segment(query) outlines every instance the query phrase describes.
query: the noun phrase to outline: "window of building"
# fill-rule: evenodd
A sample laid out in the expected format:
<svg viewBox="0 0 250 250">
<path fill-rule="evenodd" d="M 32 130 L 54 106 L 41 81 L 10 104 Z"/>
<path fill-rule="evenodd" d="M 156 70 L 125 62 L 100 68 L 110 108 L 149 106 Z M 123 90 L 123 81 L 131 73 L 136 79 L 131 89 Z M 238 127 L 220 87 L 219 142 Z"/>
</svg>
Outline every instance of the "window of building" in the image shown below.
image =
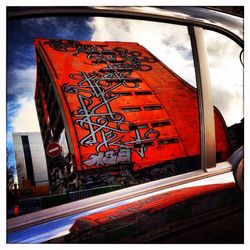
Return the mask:
<svg viewBox="0 0 250 250">
<path fill-rule="evenodd" d="M 139 107 L 128 107 L 120 109 L 124 112 L 140 112 L 141 110 L 141 108 Z"/>
<path fill-rule="evenodd" d="M 24 156 L 25 160 L 26 170 L 27 178 L 31 183 L 33 185 L 35 184 L 34 179 L 34 174 L 32 158 L 31 153 L 28 137 L 29 136 L 21 136 L 22 143 L 23 147 Z"/>
<path fill-rule="evenodd" d="M 158 105 L 153 105 L 155 106 L 144 106 L 144 110 L 148 111 L 153 110 L 158 110 L 162 109 L 162 107 Z"/>
<path fill-rule="evenodd" d="M 140 124 L 135 126 L 137 126 L 137 128 L 142 129 L 148 128 L 150 126 L 147 124 Z"/>
<path fill-rule="evenodd" d="M 142 95 L 152 95 L 152 92 L 150 91 L 137 91 L 136 90 L 135 95 L 139 95 L 137 96 Z"/>
<path fill-rule="evenodd" d="M 169 139 L 158 140 L 158 144 L 162 145 L 166 144 L 177 143 L 179 142 L 178 138 L 167 138 Z"/>
<path fill-rule="evenodd" d="M 169 121 L 159 121 L 161 122 L 156 122 L 152 123 L 152 127 L 159 127 L 171 125 L 171 122 Z"/>
<path fill-rule="evenodd" d="M 122 96 L 132 96 L 132 92 L 115 92 L 115 94 L 118 94 Z"/>
</svg>

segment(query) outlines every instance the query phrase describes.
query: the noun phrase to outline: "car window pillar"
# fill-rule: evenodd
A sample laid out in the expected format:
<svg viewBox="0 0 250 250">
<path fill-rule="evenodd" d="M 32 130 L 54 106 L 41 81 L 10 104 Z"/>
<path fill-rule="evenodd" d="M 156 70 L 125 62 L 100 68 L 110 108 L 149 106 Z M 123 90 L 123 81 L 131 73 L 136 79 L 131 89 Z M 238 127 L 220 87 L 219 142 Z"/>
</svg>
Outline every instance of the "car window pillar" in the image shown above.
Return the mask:
<svg viewBox="0 0 250 250">
<path fill-rule="evenodd" d="M 199 111 L 200 126 L 201 142 L 201 167 L 205 172 L 207 168 L 216 167 L 216 150 L 215 133 L 214 112 L 212 90 L 209 70 L 207 52 L 204 38 L 203 29 L 199 27 L 193 26 L 188 26 L 190 36 L 195 70 L 197 86 L 198 93 Z"/>
</svg>

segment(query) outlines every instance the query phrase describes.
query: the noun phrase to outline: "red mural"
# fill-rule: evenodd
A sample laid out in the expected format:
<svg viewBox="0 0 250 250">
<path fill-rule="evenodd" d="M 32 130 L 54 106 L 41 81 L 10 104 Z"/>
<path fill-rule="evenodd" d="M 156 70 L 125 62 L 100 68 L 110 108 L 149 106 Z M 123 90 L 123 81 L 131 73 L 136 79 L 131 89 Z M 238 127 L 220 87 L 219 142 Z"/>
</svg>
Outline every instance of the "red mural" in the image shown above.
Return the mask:
<svg viewBox="0 0 250 250">
<path fill-rule="evenodd" d="M 200 156 L 200 139 L 197 91 L 168 68 L 143 47 L 136 43 L 118 42 L 81 42 L 62 40 L 35 39 L 36 48 L 45 62 L 52 77 L 57 96 L 65 117 L 64 122 L 70 135 L 70 143 L 73 150 L 77 170 L 81 170 L 119 165 L 131 165 L 136 170 L 178 158 Z M 221 158 L 225 160 L 228 155 L 228 146 L 225 123 L 218 110 L 215 110 L 217 152 L 221 153 Z"/>
<path fill-rule="evenodd" d="M 134 221 L 137 214 L 143 218 L 142 213 L 145 214 L 152 215 L 157 214 L 157 212 L 165 209 L 174 205 L 190 199 L 194 199 L 198 197 L 203 197 L 204 195 L 211 194 L 224 190 L 235 190 L 235 183 L 231 183 L 221 184 L 215 184 L 200 186 L 184 188 L 156 195 L 136 201 L 123 205 L 100 212 L 82 217 L 77 219 L 69 231 L 74 233 L 79 232 L 84 232 L 88 228 L 93 228 L 106 227 L 114 222 L 125 221 L 132 217 Z"/>
</svg>

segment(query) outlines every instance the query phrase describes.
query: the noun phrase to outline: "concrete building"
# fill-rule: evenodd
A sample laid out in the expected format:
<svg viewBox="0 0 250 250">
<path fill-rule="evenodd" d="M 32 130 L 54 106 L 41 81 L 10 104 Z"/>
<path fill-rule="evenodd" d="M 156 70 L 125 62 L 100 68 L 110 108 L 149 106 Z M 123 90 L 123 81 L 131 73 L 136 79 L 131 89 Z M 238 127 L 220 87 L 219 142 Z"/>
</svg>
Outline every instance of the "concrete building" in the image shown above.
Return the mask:
<svg viewBox="0 0 250 250">
<path fill-rule="evenodd" d="M 114 184 L 131 185 L 145 180 L 169 176 L 195 170 L 200 168 L 200 129 L 197 90 L 182 79 L 153 55 L 145 48 L 137 43 L 119 42 L 100 42 L 41 39 L 35 39 L 35 44 L 37 59 L 37 79 L 35 95 L 36 108 L 44 146 L 46 149 L 51 142 L 58 142 L 63 150 L 63 155 L 56 157 L 47 157 L 50 185 L 51 190 L 57 190 L 62 187 L 69 190 L 69 183 L 75 181 L 76 185 L 86 188 Z M 226 125 L 219 111 L 215 108 L 216 152 L 222 161 L 227 159 L 229 149 L 226 130 Z"/>
<path fill-rule="evenodd" d="M 23 180 L 29 180 L 32 186 L 44 185 L 48 183 L 48 176 L 46 160 L 43 144 L 41 136 L 39 132 L 17 132 L 13 134 L 13 138 L 14 148 L 16 161 L 17 171 L 18 183 L 20 186 L 23 182 Z"/>
</svg>

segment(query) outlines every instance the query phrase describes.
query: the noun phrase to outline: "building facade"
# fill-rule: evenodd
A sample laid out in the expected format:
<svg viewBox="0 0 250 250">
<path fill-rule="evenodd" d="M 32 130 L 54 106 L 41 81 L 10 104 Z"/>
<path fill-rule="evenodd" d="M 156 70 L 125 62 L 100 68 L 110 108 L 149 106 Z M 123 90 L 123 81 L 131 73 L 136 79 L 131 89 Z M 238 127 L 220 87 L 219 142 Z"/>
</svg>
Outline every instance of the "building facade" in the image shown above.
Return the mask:
<svg viewBox="0 0 250 250">
<path fill-rule="evenodd" d="M 37 186 L 44 185 L 48 184 L 48 176 L 46 160 L 44 149 L 41 136 L 39 132 L 17 132 L 13 134 L 13 140 L 16 163 L 17 170 L 18 184 L 20 188 L 25 180 L 30 182 L 31 186 Z"/>
<path fill-rule="evenodd" d="M 138 183 L 143 179 L 149 179 L 174 175 L 200 168 L 200 132 L 197 90 L 182 79 L 144 48 L 137 43 L 117 42 L 83 42 L 64 40 L 35 39 L 35 44 L 37 56 L 37 82 L 35 96 L 36 105 L 43 142 L 45 149 L 50 142 L 59 142 L 63 148 L 63 155 L 56 159 L 47 158 L 50 180 L 54 187 L 59 179 L 75 179 L 86 188 L 91 183 L 102 184 Z M 229 150 L 226 125 L 219 111 L 215 107 L 216 150 L 217 156 L 221 161 L 227 159 Z"/>
</svg>

